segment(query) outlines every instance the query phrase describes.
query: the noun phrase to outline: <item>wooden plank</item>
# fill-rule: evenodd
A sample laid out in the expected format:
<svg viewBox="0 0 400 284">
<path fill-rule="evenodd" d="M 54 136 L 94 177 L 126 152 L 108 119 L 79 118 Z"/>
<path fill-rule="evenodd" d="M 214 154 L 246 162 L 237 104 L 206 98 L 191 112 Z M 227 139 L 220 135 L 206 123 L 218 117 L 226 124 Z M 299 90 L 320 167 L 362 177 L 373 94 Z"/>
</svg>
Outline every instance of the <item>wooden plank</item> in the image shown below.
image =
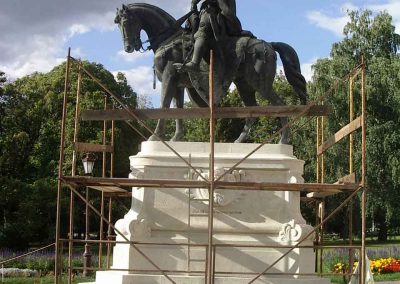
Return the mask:
<svg viewBox="0 0 400 284">
<path fill-rule="evenodd" d="M 253 107 L 229 107 L 216 109 L 216 118 L 237 118 L 260 117 L 288 117 L 298 115 L 306 110 L 308 106 L 257 106 Z M 171 109 L 135 109 L 131 111 L 141 120 L 173 119 L 208 118 L 210 114 L 208 108 L 200 108 L 180 109 L 175 108 Z M 87 110 L 82 112 L 81 119 L 84 121 L 125 120 L 132 120 L 132 117 L 124 110 Z M 324 105 L 322 106 L 312 106 L 305 116 L 327 116 L 331 111 L 331 107 Z"/>
<path fill-rule="evenodd" d="M 312 203 L 318 201 L 317 199 L 306 197 L 300 197 L 300 201 L 306 203 Z"/>
<path fill-rule="evenodd" d="M 173 180 L 145 180 L 122 178 L 103 178 L 91 177 L 77 176 L 73 177 L 69 176 L 63 176 L 63 181 L 69 184 L 74 184 L 78 186 L 109 186 L 144 187 L 149 187 L 172 188 L 207 188 L 209 183 L 202 181 Z"/>
<path fill-rule="evenodd" d="M 105 197 L 107 198 L 111 197 L 118 198 L 132 198 L 132 193 L 130 192 L 121 193 L 119 192 L 108 192 L 110 193 L 105 193 Z"/>
<path fill-rule="evenodd" d="M 76 142 L 75 144 L 74 142 L 75 150 L 75 151 L 80 152 L 107 152 L 112 153 L 113 151 L 113 147 L 110 145 L 95 144 L 87 143 Z"/>
<path fill-rule="evenodd" d="M 126 190 L 119 187 L 113 186 L 88 186 L 89 188 L 103 192 L 108 193 L 127 193 L 127 191 Z"/>
<path fill-rule="evenodd" d="M 233 190 L 259 190 L 280 191 L 313 192 L 328 192 L 337 193 L 356 190 L 357 186 L 356 185 L 346 184 L 331 184 L 309 183 L 304 184 L 300 183 L 269 183 L 237 182 L 233 183 L 229 182 L 216 182 L 216 186 L 218 189 Z"/>
<path fill-rule="evenodd" d="M 202 181 L 180 180 L 154 180 L 138 179 L 116 178 L 106 178 L 84 177 L 79 176 L 77 177 L 63 176 L 63 181 L 67 183 L 82 186 L 121 186 L 153 188 L 208 188 L 209 183 Z M 234 190 L 245 190 L 278 191 L 293 191 L 316 192 L 327 192 L 338 193 L 342 192 L 353 191 L 357 189 L 357 185 L 351 184 L 321 184 L 317 183 L 303 184 L 273 183 L 240 182 L 216 182 L 215 185 L 217 189 Z"/>
<path fill-rule="evenodd" d="M 361 127 L 362 121 L 361 116 L 360 116 L 347 125 L 337 132 L 332 136 L 322 145 L 318 147 L 318 155 L 322 155 L 325 151 L 340 141 L 347 136 L 354 132 Z"/>
<path fill-rule="evenodd" d="M 356 177 L 355 173 L 353 173 L 339 179 L 335 184 L 340 185 L 345 185 L 343 184 L 351 185 L 355 185 L 356 181 Z M 312 192 L 307 194 L 307 198 L 319 198 L 319 199 L 334 195 L 336 193 L 330 192 Z"/>
</svg>

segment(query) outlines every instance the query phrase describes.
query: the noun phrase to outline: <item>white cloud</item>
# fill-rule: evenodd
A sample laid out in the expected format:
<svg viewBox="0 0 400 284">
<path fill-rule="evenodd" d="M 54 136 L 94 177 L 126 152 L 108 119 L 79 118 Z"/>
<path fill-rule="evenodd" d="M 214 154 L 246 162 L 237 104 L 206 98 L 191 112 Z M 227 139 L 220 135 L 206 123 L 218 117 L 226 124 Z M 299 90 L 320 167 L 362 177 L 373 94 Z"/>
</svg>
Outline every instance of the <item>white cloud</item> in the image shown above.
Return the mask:
<svg viewBox="0 0 400 284">
<path fill-rule="evenodd" d="M 347 11 L 356 10 L 359 8 L 360 7 L 358 7 L 351 3 L 344 3 L 343 5 L 342 3 L 341 10 L 343 13 L 347 13 Z"/>
<path fill-rule="evenodd" d="M 309 19 L 312 24 L 314 24 L 319 27 L 327 30 L 333 33 L 337 36 L 339 37 L 343 36 L 343 29 L 349 19 L 347 15 L 342 16 L 338 17 L 331 17 L 319 11 L 312 11 L 307 14 L 307 18 Z"/>
<path fill-rule="evenodd" d="M 149 96 L 154 105 L 158 108 L 160 98 L 161 88 L 161 83 L 157 81 L 157 87 L 155 91 L 153 88 L 153 68 L 146 66 L 141 66 L 132 69 L 124 70 L 113 71 L 114 76 L 119 72 L 124 73 L 130 85 L 133 89 L 139 95 Z"/>
<path fill-rule="evenodd" d="M 90 29 L 88 26 L 80 24 L 73 24 L 69 29 L 69 37 L 72 37 L 76 34 L 82 34 L 86 33 L 91 30 Z"/>
<path fill-rule="evenodd" d="M 386 11 L 393 17 L 393 21 L 396 28 L 396 33 L 400 33 L 400 0 L 388 0 L 386 1 L 381 1 L 385 3 L 379 4 L 374 4 L 366 5 L 362 7 L 358 7 L 351 3 L 344 3 L 340 8 L 341 15 L 335 17 L 333 16 L 328 16 L 327 14 L 320 11 L 312 11 L 307 14 L 307 17 L 311 23 L 316 25 L 321 28 L 325 29 L 332 32 L 339 37 L 343 36 L 342 32 L 345 25 L 349 20 L 347 14 L 347 10 L 368 9 L 376 13 Z"/>
<path fill-rule="evenodd" d="M 14 79 L 37 71 L 41 72 L 50 70 L 56 65 L 62 62 L 64 60 L 56 56 L 60 50 L 58 45 L 57 38 L 40 35 L 32 35 L 30 45 L 36 48 L 29 53 L 23 53 L 23 46 L 16 47 L 14 50 L 15 54 L 12 59 L 0 63 L 0 70 L 4 71 L 11 79 Z"/>
<path fill-rule="evenodd" d="M 393 18 L 393 21 L 396 27 L 396 33 L 400 33 L 400 1 L 398 0 L 390 0 L 389 2 L 385 4 L 375 5 L 368 5 L 367 8 L 375 12 L 387 11 Z"/>
<path fill-rule="evenodd" d="M 153 56 L 153 53 L 151 52 L 146 52 L 142 53 L 138 52 L 128 53 L 123 50 L 119 50 L 117 54 L 117 57 L 127 62 L 133 63 L 145 58 L 148 58 Z"/>
<path fill-rule="evenodd" d="M 113 21 L 116 8 L 120 6 L 127 1 L 121 0 L 112 1 L 106 0 L 87 1 L 77 0 L 62 1 L 44 0 L 27 1 L 23 0 L 13 0 L 11 1 L 2 1 L 0 12 L 0 69 L 6 72 L 8 76 L 14 78 L 22 76 L 38 71 L 44 72 L 50 70 L 66 52 L 64 45 L 73 37 L 79 34 L 87 33 L 93 30 L 104 31 L 109 31 L 117 28 Z M 149 3 L 160 6 L 175 16 L 182 15 L 188 8 L 189 2 L 185 0 L 166 1 L 162 0 L 143 0 Z"/>
<path fill-rule="evenodd" d="M 312 80 L 313 73 L 312 66 L 317 62 L 318 58 L 313 58 L 311 61 L 301 64 L 301 67 L 302 73 L 306 80 L 308 82 Z"/>
<path fill-rule="evenodd" d="M 317 61 L 318 58 L 314 58 L 309 62 L 308 62 L 301 64 L 301 72 L 307 82 L 311 81 L 312 79 L 313 74 L 312 67 Z M 277 73 L 278 75 L 281 71 L 284 75 L 284 69 L 282 65 L 278 65 L 277 68 Z"/>
</svg>

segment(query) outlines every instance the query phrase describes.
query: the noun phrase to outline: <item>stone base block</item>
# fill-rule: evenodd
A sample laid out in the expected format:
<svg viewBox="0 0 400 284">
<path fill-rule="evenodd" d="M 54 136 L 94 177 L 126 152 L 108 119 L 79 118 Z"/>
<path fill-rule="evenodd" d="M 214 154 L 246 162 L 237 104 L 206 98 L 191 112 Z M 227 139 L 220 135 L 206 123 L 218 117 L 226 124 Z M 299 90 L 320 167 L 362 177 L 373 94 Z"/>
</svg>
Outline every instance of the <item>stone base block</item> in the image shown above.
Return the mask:
<svg viewBox="0 0 400 284">
<path fill-rule="evenodd" d="M 101 272 L 97 272 L 96 276 L 97 282 L 92 284 L 108 284 L 112 283 L 131 284 L 167 284 L 171 283 L 166 277 L 161 275 L 141 274 L 129 274 L 121 272 L 116 272 L 105 271 Z M 314 277 L 306 277 L 297 279 L 280 277 L 261 277 L 253 283 L 260 284 L 328 284 L 331 282 L 327 279 Z M 167 275 L 172 278 L 175 283 L 180 284 L 204 284 L 205 282 L 204 276 L 196 275 Z M 249 283 L 255 276 L 251 277 L 249 276 L 245 277 L 223 276 L 224 277 L 216 276 L 214 283 L 217 284 L 240 284 Z"/>
</svg>

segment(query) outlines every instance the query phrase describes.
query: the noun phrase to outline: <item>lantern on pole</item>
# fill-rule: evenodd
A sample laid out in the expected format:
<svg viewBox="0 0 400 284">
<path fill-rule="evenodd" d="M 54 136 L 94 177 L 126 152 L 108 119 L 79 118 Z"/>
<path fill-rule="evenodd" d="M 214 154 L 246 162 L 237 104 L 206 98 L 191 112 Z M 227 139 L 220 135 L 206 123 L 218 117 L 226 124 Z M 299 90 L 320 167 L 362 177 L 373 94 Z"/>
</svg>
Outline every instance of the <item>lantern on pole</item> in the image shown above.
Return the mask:
<svg viewBox="0 0 400 284">
<path fill-rule="evenodd" d="M 90 153 L 86 153 L 86 155 L 82 160 L 85 175 L 92 175 L 93 170 L 96 159 L 94 155 Z"/>
</svg>

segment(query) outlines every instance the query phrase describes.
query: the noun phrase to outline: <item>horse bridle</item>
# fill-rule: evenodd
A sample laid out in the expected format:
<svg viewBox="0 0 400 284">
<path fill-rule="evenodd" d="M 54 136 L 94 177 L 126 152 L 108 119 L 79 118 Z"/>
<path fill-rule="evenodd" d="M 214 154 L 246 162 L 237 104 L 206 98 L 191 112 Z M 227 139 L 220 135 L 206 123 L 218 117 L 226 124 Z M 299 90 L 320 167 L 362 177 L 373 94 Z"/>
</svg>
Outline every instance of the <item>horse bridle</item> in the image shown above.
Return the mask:
<svg viewBox="0 0 400 284">
<path fill-rule="evenodd" d="M 140 49 L 139 52 L 143 53 L 153 49 L 153 46 L 157 44 L 150 45 L 146 48 L 143 48 L 143 45 L 149 43 L 153 41 L 160 42 L 164 41 L 162 40 L 158 40 L 158 41 L 151 37 L 144 41 L 141 40 L 140 33 L 139 34 L 139 38 L 134 38 L 133 40 L 134 44 L 138 43 L 139 41 L 140 45 Z M 132 17 L 129 13 L 125 12 L 125 15 L 119 15 L 119 20 L 121 24 L 122 27 L 123 25 L 123 39 L 124 41 L 129 40 L 129 38 L 126 34 L 125 23 L 123 22 L 128 22 L 128 26 L 132 21 Z M 167 27 L 159 32 L 157 37 L 161 37 L 172 29 L 171 27 Z"/>
</svg>

